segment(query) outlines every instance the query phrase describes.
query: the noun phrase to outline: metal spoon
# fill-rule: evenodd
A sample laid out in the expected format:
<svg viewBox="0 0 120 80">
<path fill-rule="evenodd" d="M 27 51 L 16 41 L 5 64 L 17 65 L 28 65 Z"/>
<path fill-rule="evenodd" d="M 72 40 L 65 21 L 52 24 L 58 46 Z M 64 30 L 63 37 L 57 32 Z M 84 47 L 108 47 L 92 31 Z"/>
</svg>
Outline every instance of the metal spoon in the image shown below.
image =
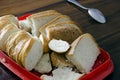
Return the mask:
<svg viewBox="0 0 120 80">
<path fill-rule="evenodd" d="M 103 14 L 100 10 L 93 8 L 87 8 L 80 4 L 78 1 L 74 0 L 66 0 L 69 2 L 77 6 L 82 8 L 83 9 L 88 10 L 89 15 L 95 20 L 100 23 L 105 23 L 106 21 L 106 20 Z"/>
</svg>

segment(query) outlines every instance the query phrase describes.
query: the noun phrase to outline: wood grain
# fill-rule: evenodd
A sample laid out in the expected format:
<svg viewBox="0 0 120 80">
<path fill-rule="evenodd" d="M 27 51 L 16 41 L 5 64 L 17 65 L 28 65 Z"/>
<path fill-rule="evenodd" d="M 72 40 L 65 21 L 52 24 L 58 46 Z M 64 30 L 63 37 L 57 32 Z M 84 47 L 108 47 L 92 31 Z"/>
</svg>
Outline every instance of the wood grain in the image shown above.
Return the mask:
<svg viewBox="0 0 120 80">
<path fill-rule="evenodd" d="M 14 15 L 18 14 L 30 11 L 35 10 L 35 9 L 50 5 L 51 5 L 55 3 L 63 1 L 61 0 L 43 0 L 45 1 L 41 0 L 0 0 L 0 11 L 1 9 L 0 13 L 0 17 L 1 15 L 10 14 L 16 14 Z"/>
<path fill-rule="evenodd" d="M 115 68 L 114 72 L 106 78 L 103 80 L 119 80 L 120 73 L 119 75 L 120 69 L 120 49 L 120 0 L 79 0 L 79 2 L 85 6 L 90 7 L 98 8 L 99 9 L 103 12 L 106 17 L 107 21 L 105 24 L 102 24 L 98 23 L 91 18 L 88 14 L 87 11 L 81 9 L 73 5 L 61 0 L 55 1 L 57 0 L 24 0 L 24 2 L 23 2 L 20 0 L 7 0 L 9 2 L 5 3 L 6 0 L 2 0 L 0 2 L 0 6 L 1 12 L 0 10 L 0 15 L 9 14 L 7 13 L 12 13 L 18 16 L 25 15 L 23 14 L 29 13 L 33 13 L 46 10 L 53 9 L 58 11 L 62 13 L 71 17 L 72 19 L 73 20 L 78 23 L 79 27 L 82 28 L 83 32 L 86 33 L 90 33 L 94 36 L 100 47 L 101 47 L 107 51 L 108 51 L 110 55 L 112 60 L 113 60 Z M 42 5 L 39 5 L 40 4 Z"/>
</svg>

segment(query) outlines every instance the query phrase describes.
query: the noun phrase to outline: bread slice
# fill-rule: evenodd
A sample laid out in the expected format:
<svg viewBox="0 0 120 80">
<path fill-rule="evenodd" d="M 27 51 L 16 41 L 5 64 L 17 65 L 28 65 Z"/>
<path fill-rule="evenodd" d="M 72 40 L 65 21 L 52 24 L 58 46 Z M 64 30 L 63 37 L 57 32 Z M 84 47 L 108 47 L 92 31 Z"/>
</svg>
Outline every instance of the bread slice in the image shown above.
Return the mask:
<svg viewBox="0 0 120 80">
<path fill-rule="evenodd" d="M 13 15 L 9 14 L 11 15 L 5 15 L 0 17 L 0 21 L 5 20 L 9 21 L 9 23 L 12 23 L 18 26 L 18 18 Z"/>
<path fill-rule="evenodd" d="M 40 35 L 39 30 L 40 26 L 41 27 L 53 19 L 59 15 L 61 14 L 57 12 L 53 13 L 55 12 L 41 12 L 41 14 L 40 12 L 38 16 L 37 12 L 35 16 L 35 14 L 28 17 L 27 18 L 27 19 L 32 26 L 32 34 L 35 36 L 39 36 Z M 44 13 L 44 14 L 43 15 L 43 13 Z"/>
<path fill-rule="evenodd" d="M 70 47 L 69 43 L 65 41 L 61 40 L 54 39 L 50 40 L 50 41 L 48 45 L 51 50 L 60 54 L 67 52 Z"/>
<path fill-rule="evenodd" d="M 65 68 L 58 68 L 52 71 L 52 74 L 53 76 L 42 75 L 40 78 L 42 79 L 40 80 L 79 80 L 84 74 L 77 73 L 71 70 L 73 69 L 71 68 L 63 67 Z"/>
<path fill-rule="evenodd" d="M 17 25 L 11 24 L 9 24 L 5 26 L 0 32 L 1 32 L 0 37 L 0 49 L 4 51 L 5 51 L 5 45 L 4 47 L 5 42 L 9 36 L 13 33 L 18 31 L 19 29 L 15 26 Z"/>
<path fill-rule="evenodd" d="M 43 52 L 47 53 L 47 52 L 51 51 L 50 50 L 48 46 L 49 41 L 45 35 L 44 34 L 40 34 L 39 39 L 41 40 L 43 47 Z"/>
<path fill-rule="evenodd" d="M 42 43 L 36 38 L 30 38 L 25 44 L 21 51 L 19 55 L 20 59 L 21 62 L 24 67 L 29 71 L 33 69 L 36 65 L 40 59 L 43 54 L 43 50 Z"/>
<path fill-rule="evenodd" d="M 34 69 L 39 72 L 42 73 L 49 73 L 52 69 L 52 67 L 50 59 L 49 53 L 45 53 L 45 55 L 44 53 L 35 67 Z"/>
<path fill-rule="evenodd" d="M 54 39 L 58 39 L 59 41 L 59 39 L 69 42 L 67 43 L 71 43 L 78 37 L 82 34 L 82 32 L 78 26 L 73 22 L 71 21 L 67 21 L 69 22 L 63 22 L 56 24 L 50 25 L 50 26 L 46 28 L 46 33 L 47 37 L 49 40 Z"/>
<path fill-rule="evenodd" d="M 97 58 L 100 53 L 100 52 L 99 48 L 97 44 L 92 36 L 93 35 L 88 34 L 90 33 L 85 33 L 87 34 L 84 34 L 76 39 L 71 45 L 71 48 L 66 54 L 67 59 L 71 61 L 77 68 L 80 72 L 87 73 L 89 73 L 91 71 L 94 64 Z"/>
<path fill-rule="evenodd" d="M 74 67 L 74 65 L 69 61 L 67 59 L 64 54 L 60 54 L 53 52 L 52 52 L 50 56 L 51 56 L 51 61 L 53 66 L 56 67 Z"/>
</svg>

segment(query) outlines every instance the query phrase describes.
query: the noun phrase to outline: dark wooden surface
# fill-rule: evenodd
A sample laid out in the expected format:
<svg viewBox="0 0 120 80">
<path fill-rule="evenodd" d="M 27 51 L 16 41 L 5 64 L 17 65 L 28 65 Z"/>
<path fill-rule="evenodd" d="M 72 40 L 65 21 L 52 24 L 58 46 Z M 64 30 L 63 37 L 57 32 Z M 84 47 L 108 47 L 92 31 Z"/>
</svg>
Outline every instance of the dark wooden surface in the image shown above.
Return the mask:
<svg viewBox="0 0 120 80">
<path fill-rule="evenodd" d="M 89 33 L 90 33 L 95 37 L 97 42 L 98 42 L 99 46 L 108 51 L 114 64 L 115 69 L 113 70 L 115 71 L 103 80 L 120 80 L 120 0 L 79 0 L 79 2 L 85 6 L 90 7 L 98 8 L 99 9 L 103 12 L 107 19 L 107 22 L 104 24 L 102 24 L 98 23 L 91 18 L 87 13 L 86 11 L 81 9 L 66 2 L 61 0 L 59 0 L 59 2 L 52 4 L 46 5 L 39 8 L 37 7 L 33 8 L 33 10 L 31 10 L 31 9 L 23 11 L 24 7 L 22 7 L 23 9 L 19 8 L 21 10 L 24 12 L 22 12 L 18 11 L 17 13 L 13 10 L 13 12 L 10 12 L 11 13 L 15 14 L 16 16 L 20 16 L 25 14 L 28 13 L 32 13 L 41 11 L 45 10 L 52 9 L 56 10 L 66 15 L 69 15 L 74 21 L 78 23 L 81 28 L 82 28 L 84 33 L 88 32 Z M 0 63 L 0 68 L 4 69 L 6 74 L 5 76 L 1 74 L 1 70 L 0 73 L 0 80 L 18 80 L 17 76 L 16 76 L 13 74 L 1 64 Z M 2 10 L 0 11 L 0 15 L 3 15 L 8 13 L 10 11 L 3 13 Z M 3 4 L 0 1 L 0 5 L 1 3 L 3 6 Z M 24 6 L 25 4 L 24 5 L 20 5 L 20 6 Z M 15 1 L 19 1 L 21 0 L 17 0 Z M 54 3 L 55 0 L 53 0 Z M 1 8 L 1 4 L 0 6 L 0 8 Z M 8 76 L 9 78 L 9 79 L 7 78 Z M 40 0 L 43 1 L 45 0 Z M 31 6 L 33 5 L 28 5 Z M 15 8 L 14 9 L 17 9 L 17 8 Z M 7 0 L 9 1 L 11 0 Z M 9 7 L 8 9 L 9 11 Z"/>
</svg>

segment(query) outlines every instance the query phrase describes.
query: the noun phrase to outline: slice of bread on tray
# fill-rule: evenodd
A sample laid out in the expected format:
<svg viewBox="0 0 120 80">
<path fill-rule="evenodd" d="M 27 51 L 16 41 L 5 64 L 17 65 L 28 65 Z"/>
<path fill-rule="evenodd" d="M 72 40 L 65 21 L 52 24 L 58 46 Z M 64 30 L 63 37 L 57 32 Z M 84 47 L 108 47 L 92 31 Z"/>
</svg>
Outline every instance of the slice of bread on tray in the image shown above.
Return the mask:
<svg viewBox="0 0 120 80">
<path fill-rule="evenodd" d="M 97 58 L 100 53 L 99 47 L 98 46 L 93 37 L 88 33 L 87 33 L 85 34 L 84 34 L 79 37 L 71 44 L 71 48 L 66 54 L 67 59 L 73 63 L 71 64 L 74 64 L 79 71 L 85 73 L 89 73 L 91 71 L 94 64 Z"/>
<path fill-rule="evenodd" d="M 42 73 L 49 73 L 52 69 L 52 67 L 49 53 L 44 53 L 38 62 L 34 69 L 39 72 Z"/>
</svg>

